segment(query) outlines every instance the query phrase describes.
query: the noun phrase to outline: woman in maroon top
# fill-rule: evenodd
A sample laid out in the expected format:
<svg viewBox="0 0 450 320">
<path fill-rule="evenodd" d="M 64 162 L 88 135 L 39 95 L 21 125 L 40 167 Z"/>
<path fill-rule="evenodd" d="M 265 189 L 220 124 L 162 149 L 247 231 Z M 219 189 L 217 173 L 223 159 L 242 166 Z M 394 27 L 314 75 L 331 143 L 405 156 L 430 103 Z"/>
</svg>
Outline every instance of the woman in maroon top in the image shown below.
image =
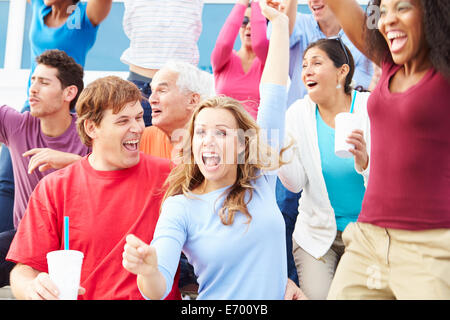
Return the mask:
<svg viewBox="0 0 450 320">
<path fill-rule="evenodd" d="M 358 222 L 348 226 L 343 235 L 346 251 L 337 269 L 328 297 L 330 299 L 450 299 L 450 293 L 450 63 L 449 59 L 450 39 L 446 33 L 450 28 L 448 16 L 450 5 L 449 0 L 373 0 L 367 10 L 373 14 L 366 16 L 356 0 L 327 0 L 328 4 L 339 20 L 345 32 L 359 50 L 382 68 L 382 75 L 368 102 L 368 111 L 371 123 L 371 151 L 370 177 Z"/>
</svg>

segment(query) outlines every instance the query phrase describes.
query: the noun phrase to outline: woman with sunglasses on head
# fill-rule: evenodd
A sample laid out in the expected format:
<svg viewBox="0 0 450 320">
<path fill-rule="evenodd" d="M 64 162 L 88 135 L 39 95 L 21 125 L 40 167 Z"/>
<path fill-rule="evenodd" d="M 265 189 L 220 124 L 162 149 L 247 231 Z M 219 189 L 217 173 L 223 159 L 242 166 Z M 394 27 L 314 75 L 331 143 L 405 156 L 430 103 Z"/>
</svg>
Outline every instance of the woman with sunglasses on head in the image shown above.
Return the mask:
<svg viewBox="0 0 450 320">
<path fill-rule="evenodd" d="M 266 33 L 266 20 L 261 13 L 261 8 L 257 1 L 253 1 L 250 6 L 250 0 L 238 0 L 224 24 L 219 34 L 214 48 L 211 55 L 211 61 L 215 82 L 216 93 L 225 95 L 234 98 L 242 103 L 251 116 L 256 119 L 260 100 L 259 89 L 259 84 L 266 60 L 269 42 Z M 241 41 L 241 46 L 238 51 L 232 50 L 238 33 Z"/>
<path fill-rule="evenodd" d="M 168 179 L 168 189 L 165 195 L 153 241 L 150 246 L 132 235 L 128 236 L 123 255 L 123 264 L 126 269 L 137 275 L 137 282 L 142 294 L 151 299 L 161 299 L 170 291 L 182 249 L 194 267 L 199 283 L 199 299 L 242 300 L 269 300 L 300 297 L 301 292 L 287 277 L 286 257 L 283 218 L 277 206 L 274 192 L 276 175 L 270 171 L 279 167 L 279 139 L 275 140 L 271 148 L 260 140 L 260 130 L 283 129 L 288 71 L 288 20 L 286 16 L 262 4 L 264 14 L 273 22 L 274 30 L 270 43 L 266 66 L 261 79 L 261 109 L 257 124 L 237 100 L 227 97 L 214 97 L 201 102 L 194 112 L 185 137 L 184 161 L 172 170 Z"/>
<path fill-rule="evenodd" d="M 310 44 L 305 50 L 303 58 L 302 79 L 308 93 L 303 99 L 298 100 L 290 106 L 286 113 L 286 124 L 285 143 L 289 143 L 292 138 L 295 142 L 293 148 L 287 149 L 285 161 L 290 161 L 279 169 L 278 175 L 282 183 L 289 191 L 297 193 L 303 190 L 298 207 L 299 212 L 292 237 L 293 245 L 292 251 L 298 275 L 300 287 L 308 298 L 316 300 L 326 299 L 336 268 L 345 249 L 341 235 L 348 224 L 357 220 L 365 190 L 365 184 L 368 178 L 369 159 L 368 153 L 370 138 L 369 120 L 366 107 L 369 93 L 355 91 L 351 86 L 355 67 L 353 57 L 339 37 L 335 39 L 321 39 Z M 356 147 L 350 150 L 354 157 L 349 158 L 339 158 L 335 153 L 335 116 L 342 112 L 350 112 L 355 114 L 360 129 L 353 131 L 347 141 Z"/>
<path fill-rule="evenodd" d="M 449 0 L 373 0 L 368 8 L 374 14 L 366 15 L 355 0 L 327 0 L 328 4 L 355 45 L 381 68 L 380 80 L 368 100 L 368 111 L 371 121 L 371 158 L 370 177 L 358 221 L 347 228 L 343 236 L 346 248 L 332 284 L 328 299 L 450 299 L 450 137 L 450 63 L 449 59 L 450 41 L 448 36 L 450 4 Z"/>
</svg>

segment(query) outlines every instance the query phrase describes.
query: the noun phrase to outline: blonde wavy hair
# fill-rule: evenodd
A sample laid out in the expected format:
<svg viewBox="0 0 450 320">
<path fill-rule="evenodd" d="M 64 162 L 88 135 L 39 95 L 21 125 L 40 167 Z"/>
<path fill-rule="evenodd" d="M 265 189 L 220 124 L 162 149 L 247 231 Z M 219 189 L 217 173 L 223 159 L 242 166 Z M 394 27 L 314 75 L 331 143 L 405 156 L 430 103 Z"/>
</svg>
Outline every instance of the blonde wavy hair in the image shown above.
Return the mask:
<svg viewBox="0 0 450 320">
<path fill-rule="evenodd" d="M 233 224 L 236 212 L 240 211 L 248 218 L 246 223 L 250 223 L 252 217 L 246 205 L 252 200 L 253 190 L 252 182 L 261 176 L 263 171 L 275 170 L 285 163 L 281 161 L 281 154 L 290 146 L 283 148 L 280 152 L 276 151 L 261 139 L 261 129 L 255 121 L 246 111 L 240 102 L 232 98 L 223 96 L 217 96 L 202 101 L 195 109 L 189 122 L 187 131 L 183 138 L 182 147 L 178 155 L 181 160 L 177 166 L 171 171 L 166 181 L 167 190 L 164 196 L 163 201 L 171 196 L 182 194 L 189 198 L 193 197 L 191 191 L 200 186 L 204 181 L 204 177 L 193 158 L 192 149 L 192 142 L 194 134 L 194 127 L 197 116 L 205 108 L 224 109 L 230 111 L 233 115 L 238 125 L 238 136 L 239 142 L 245 144 L 245 149 L 242 153 L 238 155 L 237 174 L 235 182 L 224 193 L 226 196 L 223 206 L 219 211 L 219 215 L 221 220 L 224 225 L 229 225 Z M 246 202 L 246 196 L 247 192 L 249 195 Z"/>
</svg>

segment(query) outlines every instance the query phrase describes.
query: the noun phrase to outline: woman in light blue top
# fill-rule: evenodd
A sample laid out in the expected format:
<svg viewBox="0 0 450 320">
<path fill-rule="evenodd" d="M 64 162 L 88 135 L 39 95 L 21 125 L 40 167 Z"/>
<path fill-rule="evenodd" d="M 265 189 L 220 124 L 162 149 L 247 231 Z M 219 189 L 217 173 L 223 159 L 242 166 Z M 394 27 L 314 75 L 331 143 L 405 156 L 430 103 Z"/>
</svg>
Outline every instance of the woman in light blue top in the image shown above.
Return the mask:
<svg viewBox="0 0 450 320">
<path fill-rule="evenodd" d="M 123 256 L 123 264 L 126 269 L 137 275 L 137 284 L 143 295 L 151 299 L 162 299 L 170 291 L 177 268 L 181 250 L 185 253 L 198 278 L 199 288 L 198 299 L 267 299 L 300 298 L 301 292 L 287 277 L 284 221 L 276 203 L 275 194 L 276 175 L 272 171 L 279 167 L 279 140 L 274 141 L 273 149 L 261 142 L 259 135 L 260 128 L 282 130 L 284 125 L 284 110 L 279 110 L 278 106 L 285 107 L 288 67 L 288 21 L 286 16 L 262 3 L 262 13 L 273 22 L 274 30 L 270 41 L 268 57 L 261 81 L 261 106 L 257 124 L 246 112 L 242 105 L 234 99 L 226 97 L 211 98 L 201 103 L 195 111 L 186 132 L 182 162 L 173 170 L 168 179 L 168 189 L 166 193 L 152 243 L 148 245 L 132 235 L 128 235 Z"/>
<path fill-rule="evenodd" d="M 369 119 L 367 113 L 367 100 L 370 93 L 353 91 L 351 86 L 354 64 L 352 54 L 339 38 L 319 40 L 309 45 L 305 52 L 303 59 L 302 79 L 308 91 L 308 95 L 291 105 L 286 114 L 286 142 L 291 138 L 295 141 L 294 147 L 288 150 L 286 160 L 291 159 L 289 163 L 281 167 L 279 171 L 280 179 L 287 189 L 293 192 L 303 191 L 299 204 L 299 212 L 293 234 L 293 254 L 298 274 L 300 286 L 307 296 L 312 299 L 326 299 L 338 262 L 344 251 L 341 235 L 348 223 L 357 221 L 365 191 L 365 183 L 368 178 L 370 136 Z M 334 120 L 337 114 L 343 112 L 355 113 L 359 128 L 350 135 L 349 142 L 356 147 L 350 151 L 355 157 L 344 159 L 336 156 L 334 150 L 335 137 Z"/>
</svg>

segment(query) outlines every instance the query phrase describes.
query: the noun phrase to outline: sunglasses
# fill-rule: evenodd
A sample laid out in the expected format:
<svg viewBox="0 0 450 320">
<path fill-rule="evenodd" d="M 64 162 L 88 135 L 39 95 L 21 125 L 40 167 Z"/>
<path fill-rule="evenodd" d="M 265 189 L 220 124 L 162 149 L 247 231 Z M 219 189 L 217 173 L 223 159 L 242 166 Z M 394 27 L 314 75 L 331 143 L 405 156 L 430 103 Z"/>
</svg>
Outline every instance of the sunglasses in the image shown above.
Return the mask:
<svg viewBox="0 0 450 320">
<path fill-rule="evenodd" d="M 244 16 L 244 19 L 243 19 L 241 27 L 246 27 L 247 25 L 250 21 L 250 20 L 248 16 Z"/>
<path fill-rule="evenodd" d="M 334 37 L 330 37 L 327 39 L 336 40 L 339 42 L 339 43 L 342 49 L 343 50 L 346 57 L 346 61 L 347 65 L 351 66 L 350 65 L 350 63 L 348 54 L 344 44 L 340 36 L 336 36 Z"/>
</svg>

